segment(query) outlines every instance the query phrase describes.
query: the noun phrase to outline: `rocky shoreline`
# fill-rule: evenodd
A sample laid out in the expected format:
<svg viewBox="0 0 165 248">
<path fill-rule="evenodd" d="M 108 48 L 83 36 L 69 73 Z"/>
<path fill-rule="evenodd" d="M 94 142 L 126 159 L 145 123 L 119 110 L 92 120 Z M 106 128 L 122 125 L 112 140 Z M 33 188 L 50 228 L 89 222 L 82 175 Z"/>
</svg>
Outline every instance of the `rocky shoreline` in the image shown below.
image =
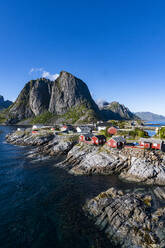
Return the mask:
<svg viewBox="0 0 165 248">
<path fill-rule="evenodd" d="M 113 188 L 111 188 L 105 192 L 100 193 L 98 196 L 86 202 L 84 209 L 88 216 L 93 219 L 95 223 L 99 228 L 101 230 L 105 232 L 107 236 L 115 245 L 119 245 L 121 247 L 129 247 L 133 248 L 138 247 L 146 248 L 148 247 L 161 248 L 165 247 L 165 207 L 159 208 L 154 210 L 151 196 L 146 194 L 124 193 L 120 190 L 119 192 Z"/>
<path fill-rule="evenodd" d="M 113 149 L 106 146 L 94 146 L 81 143 L 78 142 L 78 136 L 65 134 L 55 134 L 45 131 L 33 134 L 29 128 L 24 131 L 16 131 L 6 136 L 6 141 L 14 145 L 33 146 L 36 150 L 28 156 L 34 158 L 38 156 L 55 156 L 66 155 L 66 159 L 55 166 L 66 169 L 70 173 L 77 175 L 91 175 L 95 174 L 106 175 L 110 175 L 117 174 L 123 180 L 135 182 L 142 184 L 155 185 L 154 193 L 157 198 L 164 203 L 165 197 L 165 187 L 160 187 L 165 185 L 165 154 L 160 151 L 146 151 L 138 149 L 126 148 L 119 150 Z M 107 191 L 100 193 L 98 196 L 86 202 L 84 210 L 87 215 L 92 218 L 97 226 L 106 233 L 108 237 L 121 247 L 165 247 L 165 208 L 153 209 L 153 198 L 149 195 L 136 193 L 125 193 L 112 188 Z"/>
</svg>

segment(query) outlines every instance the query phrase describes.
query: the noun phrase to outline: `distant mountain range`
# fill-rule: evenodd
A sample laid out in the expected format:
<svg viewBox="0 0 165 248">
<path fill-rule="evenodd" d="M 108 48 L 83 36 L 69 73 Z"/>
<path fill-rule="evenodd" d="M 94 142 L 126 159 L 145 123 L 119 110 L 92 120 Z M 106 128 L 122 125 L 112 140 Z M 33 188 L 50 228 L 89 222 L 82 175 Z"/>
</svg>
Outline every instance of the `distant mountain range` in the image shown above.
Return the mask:
<svg viewBox="0 0 165 248">
<path fill-rule="evenodd" d="M 160 122 L 165 122 L 165 116 L 160 115 L 149 112 L 136 112 L 135 114 L 140 118 L 143 120 L 153 122 L 155 121 Z"/>
<path fill-rule="evenodd" d="M 3 96 L 1 94 L 0 97 L 0 110 L 8 108 L 12 103 L 12 101 L 7 100 L 5 101 Z"/>
</svg>

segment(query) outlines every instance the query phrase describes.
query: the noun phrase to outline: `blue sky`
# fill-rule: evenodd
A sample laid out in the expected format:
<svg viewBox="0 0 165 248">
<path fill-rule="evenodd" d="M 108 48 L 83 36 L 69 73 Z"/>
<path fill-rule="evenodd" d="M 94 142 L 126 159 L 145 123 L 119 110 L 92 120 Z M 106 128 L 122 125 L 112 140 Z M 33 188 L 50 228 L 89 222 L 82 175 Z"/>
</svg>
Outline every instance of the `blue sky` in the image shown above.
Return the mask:
<svg viewBox="0 0 165 248">
<path fill-rule="evenodd" d="M 70 72 L 87 83 L 94 99 L 104 99 L 108 101 L 118 101 L 126 105 L 133 111 L 151 111 L 160 114 L 165 114 L 165 103 L 164 99 L 165 85 L 165 0 L 113 0 L 101 1 L 85 0 L 81 1 L 31 0 L 0 0 L 0 93 L 7 99 L 14 100 L 27 81 L 39 77 L 44 73 L 49 76 L 57 74 L 62 70 Z M 40 71 L 34 69 L 39 67 Z"/>
</svg>

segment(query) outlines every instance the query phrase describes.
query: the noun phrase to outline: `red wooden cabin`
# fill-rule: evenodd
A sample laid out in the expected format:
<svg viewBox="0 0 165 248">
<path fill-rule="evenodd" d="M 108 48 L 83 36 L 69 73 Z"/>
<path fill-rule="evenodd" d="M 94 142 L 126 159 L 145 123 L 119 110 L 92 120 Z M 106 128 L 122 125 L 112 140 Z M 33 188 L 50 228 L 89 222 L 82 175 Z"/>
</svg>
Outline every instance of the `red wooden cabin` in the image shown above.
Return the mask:
<svg viewBox="0 0 165 248">
<path fill-rule="evenodd" d="M 80 134 L 79 141 L 82 142 L 89 144 L 93 144 L 92 137 L 94 136 L 90 134 L 82 134 L 81 136 Z"/>
<path fill-rule="evenodd" d="M 162 144 L 163 144 L 161 140 L 157 140 L 153 141 L 151 148 L 152 147 L 154 149 L 156 149 L 161 150 L 162 148 Z"/>
<path fill-rule="evenodd" d="M 149 149 L 152 147 L 152 143 L 147 139 L 141 138 L 139 141 L 139 145 L 144 148 Z"/>
<path fill-rule="evenodd" d="M 103 135 L 96 135 L 92 137 L 93 144 L 97 145 L 101 145 L 105 144 L 106 140 L 106 137 Z"/>
<path fill-rule="evenodd" d="M 116 135 L 117 133 L 117 128 L 113 127 L 109 127 L 111 128 L 108 128 L 107 132 L 112 135 Z"/>
<path fill-rule="evenodd" d="M 143 146 L 145 148 L 150 148 L 159 150 L 163 150 L 162 149 L 164 145 L 164 142 L 161 140 L 152 138 L 144 139 L 146 138 L 141 138 L 139 141 L 140 146 Z"/>
<path fill-rule="evenodd" d="M 32 134 L 34 134 L 38 133 L 38 131 L 32 131 Z"/>
<path fill-rule="evenodd" d="M 113 137 L 107 141 L 107 145 L 111 147 L 112 148 L 123 148 L 126 142 L 126 140 L 121 136 L 117 136 Z"/>
</svg>

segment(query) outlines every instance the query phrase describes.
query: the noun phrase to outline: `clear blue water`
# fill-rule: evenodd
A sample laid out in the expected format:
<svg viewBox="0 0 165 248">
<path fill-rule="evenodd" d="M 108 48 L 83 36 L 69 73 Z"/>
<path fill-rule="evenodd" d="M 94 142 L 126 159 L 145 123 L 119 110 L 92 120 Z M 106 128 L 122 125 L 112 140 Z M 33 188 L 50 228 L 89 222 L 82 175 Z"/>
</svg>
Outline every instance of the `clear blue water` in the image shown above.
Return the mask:
<svg viewBox="0 0 165 248">
<path fill-rule="evenodd" d="M 68 174 L 65 170 L 57 168 L 53 165 L 58 162 L 55 160 L 36 161 L 36 162 L 28 160 L 26 155 L 30 148 L 20 147 L 4 143 L 6 134 L 14 130 L 14 127 L 0 127 L 0 154 L 0 248 L 70 248 L 115 247 L 106 238 L 104 234 L 98 230 L 88 218 L 83 214 L 82 207 L 86 200 L 95 196 L 102 191 L 106 190 L 112 186 L 128 191 L 137 190 L 153 191 L 150 187 L 142 187 L 135 184 L 121 182 L 114 176 L 73 176 Z"/>
<path fill-rule="evenodd" d="M 150 137 L 154 136 L 156 133 L 156 131 L 150 130 L 144 130 L 147 131 Z"/>
<path fill-rule="evenodd" d="M 165 126 L 165 122 L 146 122 L 148 123 L 144 125 L 151 126 L 149 125 L 156 127 L 158 127 Z M 157 133 L 155 131 L 151 130 L 146 130 L 151 138 L 153 136 Z"/>
<path fill-rule="evenodd" d="M 165 122 L 159 122 L 153 121 L 155 122 L 147 122 L 144 124 L 148 126 L 151 125 L 156 127 L 165 126 Z"/>
</svg>

